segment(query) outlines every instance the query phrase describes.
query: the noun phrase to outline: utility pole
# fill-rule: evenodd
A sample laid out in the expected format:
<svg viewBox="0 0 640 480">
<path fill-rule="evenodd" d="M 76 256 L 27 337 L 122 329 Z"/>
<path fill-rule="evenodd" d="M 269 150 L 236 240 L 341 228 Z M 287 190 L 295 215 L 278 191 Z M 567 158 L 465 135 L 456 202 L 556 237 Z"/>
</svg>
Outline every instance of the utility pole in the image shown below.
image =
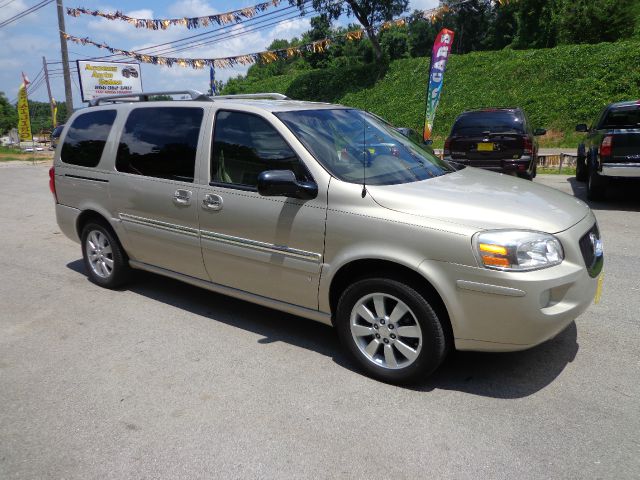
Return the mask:
<svg viewBox="0 0 640 480">
<path fill-rule="evenodd" d="M 62 0 L 56 0 L 57 6 L 57 11 L 62 59 L 63 74 L 65 90 L 65 96 L 67 112 L 67 120 L 73 112 L 73 103 L 70 72 L 69 67 L 69 62 L 67 46 L 67 42 L 62 32 L 66 32 L 64 18 L 64 10 Z"/>
<path fill-rule="evenodd" d="M 46 64 L 46 59 L 43 55 L 42 59 L 43 61 L 43 66 L 44 76 L 47 88 L 48 94 L 51 113 L 52 123 L 52 128 L 56 128 L 55 127 L 54 108 L 53 101 L 49 79 L 47 63 Z"/>
</svg>

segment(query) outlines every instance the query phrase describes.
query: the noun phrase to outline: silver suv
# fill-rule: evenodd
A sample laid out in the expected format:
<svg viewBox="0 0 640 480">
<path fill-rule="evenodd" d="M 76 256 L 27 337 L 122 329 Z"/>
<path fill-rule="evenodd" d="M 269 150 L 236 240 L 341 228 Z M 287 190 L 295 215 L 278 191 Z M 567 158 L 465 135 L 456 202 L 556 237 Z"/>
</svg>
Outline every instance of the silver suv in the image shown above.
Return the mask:
<svg viewBox="0 0 640 480">
<path fill-rule="evenodd" d="M 427 376 L 439 366 L 449 350 L 510 351 L 527 349 L 558 334 L 588 307 L 596 294 L 604 257 L 595 216 L 583 202 L 557 191 L 519 179 L 474 168 L 445 163 L 377 117 L 356 109 L 335 105 L 294 101 L 277 94 L 210 98 L 188 90 L 191 100 L 144 102 L 155 93 L 139 95 L 138 101 L 109 96 L 74 114 L 66 124 L 50 175 L 58 224 L 68 237 L 80 243 L 89 278 L 101 287 L 117 288 L 127 281 L 132 267 L 164 275 L 207 289 L 335 326 L 345 347 L 366 373 L 384 381 L 404 382 Z"/>
</svg>

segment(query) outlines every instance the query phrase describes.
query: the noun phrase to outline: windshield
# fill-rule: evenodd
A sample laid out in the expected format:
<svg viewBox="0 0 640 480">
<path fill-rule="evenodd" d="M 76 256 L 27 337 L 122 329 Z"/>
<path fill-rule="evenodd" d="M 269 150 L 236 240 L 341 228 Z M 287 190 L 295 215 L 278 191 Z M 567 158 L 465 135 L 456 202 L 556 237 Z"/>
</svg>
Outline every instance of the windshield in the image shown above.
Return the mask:
<svg viewBox="0 0 640 480">
<path fill-rule="evenodd" d="M 600 129 L 621 128 L 640 128 L 640 106 L 628 106 L 626 107 L 612 109 L 608 112 L 601 125 Z"/>
<path fill-rule="evenodd" d="M 404 136 L 389 124 L 363 111 L 352 109 L 321 109 L 300 111 L 280 112 L 275 114 L 305 146 L 309 151 L 331 174 L 344 181 L 352 183 L 362 183 L 366 176 L 366 183 L 372 185 L 387 185 L 413 182 L 439 176 L 454 171 L 453 167 L 440 160 L 420 145 Z"/>
<path fill-rule="evenodd" d="M 474 112 L 461 115 L 456 121 L 452 129 L 452 135 L 480 136 L 486 133 L 524 133 L 523 118 L 515 112 L 507 111 L 485 111 L 481 112 Z"/>
</svg>

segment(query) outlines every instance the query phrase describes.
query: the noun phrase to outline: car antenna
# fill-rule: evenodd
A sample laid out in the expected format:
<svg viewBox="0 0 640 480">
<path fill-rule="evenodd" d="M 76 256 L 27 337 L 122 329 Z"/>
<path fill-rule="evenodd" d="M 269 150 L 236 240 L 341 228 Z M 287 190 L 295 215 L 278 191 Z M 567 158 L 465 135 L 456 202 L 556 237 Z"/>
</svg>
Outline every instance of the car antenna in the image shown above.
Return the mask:
<svg viewBox="0 0 640 480">
<path fill-rule="evenodd" d="M 364 115 L 362 115 L 363 129 L 363 143 L 362 147 L 363 173 L 363 185 L 361 195 L 362 198 L 365 198 L 367 192 L 366 189 L 366 166 L 367 162 L 366 149 L 366 127 Z"/>
</svg>

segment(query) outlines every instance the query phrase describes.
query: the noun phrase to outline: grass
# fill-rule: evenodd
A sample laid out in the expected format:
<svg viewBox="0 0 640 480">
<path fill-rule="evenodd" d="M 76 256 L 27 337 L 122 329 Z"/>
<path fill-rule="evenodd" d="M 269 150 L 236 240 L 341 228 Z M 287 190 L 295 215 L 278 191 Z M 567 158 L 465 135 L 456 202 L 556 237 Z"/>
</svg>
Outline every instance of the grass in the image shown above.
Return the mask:
<svg viewBox="0 0 640 480">
<path fill-rule="evenodd" d="M 551 167 L 537 167 L 537 174 L 553 174 L 564 175 L 575 176 L 576 172 L 576 167 L 564 167 L 560 170 L 556 167 L 557 168 Z"/>
<path fill-rule="evenodd" d="M 25 155 L 30 152 L 25 152 L 18 148 L 14 148 L 2 146 L 0 146 L 0 154 L 22 155 Z"/>
<path fill-rule="evenodd" d="M 526 111 L 534 128 L 547 128 L 548 134 L 539 139 L 540 147 L 575 147 L 583 136 L 574 131 L 576 123 L 591 123 L 606 104 L 616 101 L 640 99 L 640 41 L 626 41 L 592 45 L 570 45 L 547 49 L 517 51 L 508 49 L 451 56 L 444 82 L 444 88 L 435 122 L 434 143 L 436 148 L 441 148 L 456 116 L 464 110 L 487 107 L 520 106 Z M 408 58 L 392 62 L 384 73 L 372 80 L 372 73 L 367 68 L 353 67 L 295 72 L 260 80 L 250 79 L 243 82 L 234 82 L 234 92 L 223 93 L 265 92 L 281 92 L 297 99 L 330 101 L 371 111 L 385 118 L 397 126 L 410 127 L 422 132 L 429 63 L 429 58 Z M 338 98 L 320 98 L 339 91 Z"/>
</svg>

